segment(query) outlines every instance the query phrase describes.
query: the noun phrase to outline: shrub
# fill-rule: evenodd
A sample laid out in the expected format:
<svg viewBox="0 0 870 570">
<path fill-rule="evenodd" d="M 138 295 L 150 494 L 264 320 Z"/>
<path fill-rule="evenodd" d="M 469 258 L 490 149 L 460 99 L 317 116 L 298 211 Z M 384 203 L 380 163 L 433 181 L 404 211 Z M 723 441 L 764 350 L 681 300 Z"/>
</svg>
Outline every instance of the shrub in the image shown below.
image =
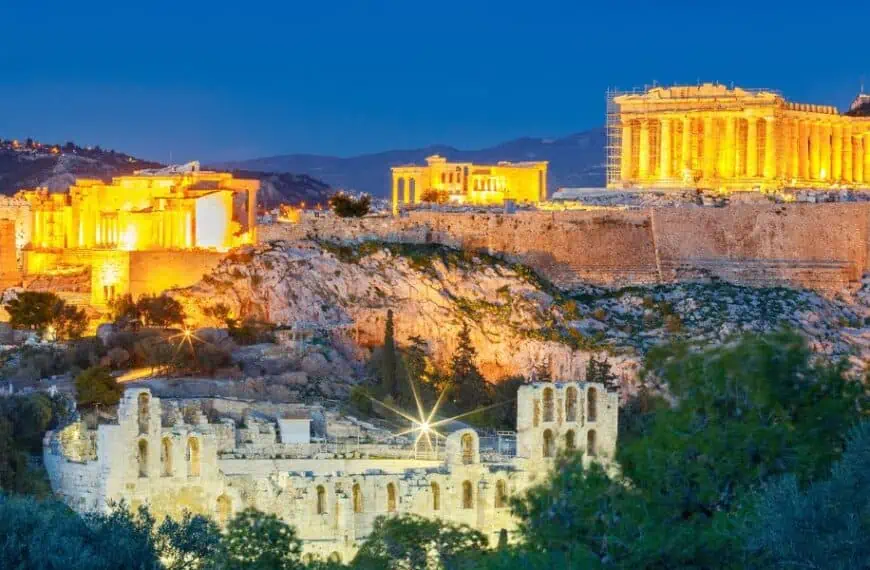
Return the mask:
<svg viewBox="0 0 870 570">
<path fill-rule="evenodd" d="M 330 198 L 329 203 L 330 207 L 337 216 L 342 217 L 362 217 L 369 213 L 371 204 L 371 199 L 368 195 L 364 195 L 357 199 L 354 199 L 346 194 L 342 193 L 337 193 Z"/>
<path fill-rule="evenodd" d="M 89 368 L 81 373 L 76 378 L 75 383 L 78 405 L 83 408 L 90 408 L 98 405 L 109 406 L 116 405 L 120 399 L 123 389 L 106 368 L 97 366 Z"/>
<path fill-rule="evenodd" d="M 166 327 L 168 326 L 182 324 L 185 317 L 183 308 L 178 301 L 164 294 L 157 296 L 144 295 L 137 301 L 137 307 L 146 324 L 154 326 Z"/>
<path fill-rule="evenodd" d="M 10 316 L 10 325 L 15 328 L 35 331 L 42 336 L 50 326 L 54 328 L 59 339 L 79 339 L 87 327 L 87 317 L 84 311 L 68 305 L 54 293 L 35 291 L 22 291 L 13 299 L 8 302 L 5 307 Z"/>
</svg>

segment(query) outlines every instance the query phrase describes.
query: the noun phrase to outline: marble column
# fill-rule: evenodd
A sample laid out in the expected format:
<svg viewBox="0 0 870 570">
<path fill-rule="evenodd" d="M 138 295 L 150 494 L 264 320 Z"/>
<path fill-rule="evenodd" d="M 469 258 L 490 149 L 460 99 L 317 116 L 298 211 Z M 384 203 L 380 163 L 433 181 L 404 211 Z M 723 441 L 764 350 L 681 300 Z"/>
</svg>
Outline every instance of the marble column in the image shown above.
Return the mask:
<svg viewBox="0 0 870 570">
<path fill-rule="evenodd" d="M 392 211 L 393 215 L 398 214 L 398 210 L 399 206 L 398 201 L 399 197 L 398 186 L 398 179 L 395 177 L 393 177 L 392 184 Z"/>
<path fill-rule="evenodd" d="M 729 178 L 733 178 L 735 173 L 736 143 L 736 118 L 733 116 L 728 116 L 725 120 L 726 124 L 725 143 L 723 150 L 723 176 Z"/>
<path fill-rule="evenodd" d="M 800 126 L 800 122 L 796 119 L 792 119 L 790 122 L 791 125 L 789 143 L 790 155 L 790 162 L 789 175 L 790 179 L 797 179 L 800 175 L 800 134 L 799 130 Z"/>
<path fill-rule="evenodd" d="M 737 117 L 735 129 L 736 133 L 735 142 L 734 177 L 741 178 L 745 177 L 746 167 L 746 157 L 745 153 L 746 147 L 745 132 L 742 128 L 743 119 Z"/>
<path fill-rule="evenodd" d="M 776 143 L 774 129 L 774 117 L 765 118 L 765 140 L 764 169 L 763 174 L 766 179 L 771 179 L 775 178 L 776 172 Z"/>
<path fill-rule="evenodd" d="M 640 126 L 639 148 L 638 157 L 638 176 L 643 183 L 649 175 L 650 159 L 650 132 L 648 119 L 640 119 Z"/>
<path fill-rule="evenodd" d="M 810 165 L 808 144 L 809 140 L 809 124 L 803 120 L 799 120 L 799 154 L 800 176 L 801 180 L 808 180 L 810 177 Z"/>
<path fill-rule="evenodd" d="M 661 119 L 660 140 L 660 149 L 659 156 L 660 166 L 659 170 L 661 179 L 666 180 L 670 178 L 672 173 L 672 120 L 666 117 Z"/>
<path fill-rule="evenodd" d="M 863 157 L 864 167 L 864 179 L 866 183 L 870 177 L 870 132 L 863 134 L 863 149 L 864 153 Z"/>
<path fill-rule="evenodd" d="M 853 159 L 852 132 L 850 123 L 843 126 L 842 142 L 843 152 L 843 180 L 847 183 L 851 183 L 853 179 Z"/>
<path fill-rule="evenodd" d="M 821 155 L 820 168 L 820 174 L 819 178 L 823 180 L 830 180 L 831 176 L 831 166 L 832 162 L 831 151 L 831 129 L 829 124 L 822 124 L 820 127 L 820 136 L 821 142 L 820 151 Z"/>
<path fill-rule="evenodd" d="M 747 149 L 746 172 L 746 177 L 756 177 L 758 174 L 757 162 L 758 164 L 758 148 L 757 127 L 758 121 L 756 117 L 750 117 L 748 121 L 747 134 Z"/>
<path fill-rule="evenodd" d="M 684 117 L 682 120 L 682 128 L 683 126 L 681 145 L 681 171 L 678 176 L 682 178 L 690 172 L 692 167 L 692 144 L 691 121 L 690 117 Z"/>
<path fill-rule="evenodd" d="M 630 121 L 624 121 L 622 128 L 621 157 L 621 181 L 630 181 L 632 174 L 632 169 L 633 165 L 632 160 L 632 127 Z"/>
<path fill-rule="evenodd" d="M 811 125 L 810 130 L 810 177 L 814 180 L 820 180 L 821 158 L 821 140 L 820 127 L 819 123 L 814 121 Z"/>
<path fill-rule="evenodd" d="M 853 178 L 855 183 L 860 184 L 864 184 L 864 149 L 862 135 L 858 134 L 853 139 Z"/>
<path fill-rule="evenodd" d="M 837 124 L 832 127 L 832 137 L 831 141 L 832 145 L 831 154 L 832 161 L 831 168 L 831 180 L 837 183 L 842 180 L 842 157 L 843 153 L 842 136 L 842 126 Z"/>
<path fill-rule="evenodd" d="M 716 164 L 716 155 L 714 126 L 713 118 L 707 115 L 703 120 L 703 177 L 708 180 L 713 178 Z"/>
</svg>

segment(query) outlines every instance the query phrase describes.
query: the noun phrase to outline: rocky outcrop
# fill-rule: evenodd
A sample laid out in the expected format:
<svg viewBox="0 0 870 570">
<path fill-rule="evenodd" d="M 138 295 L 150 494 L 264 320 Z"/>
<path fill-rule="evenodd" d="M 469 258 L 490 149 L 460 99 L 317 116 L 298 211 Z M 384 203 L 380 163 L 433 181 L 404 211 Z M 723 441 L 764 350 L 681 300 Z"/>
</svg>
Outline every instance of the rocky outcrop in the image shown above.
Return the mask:
<svg viewBox="0 0 870 570">
<path fill-rule="evenodd" d="M 234 316 L 254 317 L 287 326 L 303 324 L 329 332 L 330 340 L 351 350 L 373 347 L 382 343 L 387 310 L 393 310 L 397 340 L 402 345 L 415 336 L 425 340 L 436 362 L 446 363 L 455 348 L 456 338 L 463 323 L 471 325 L 471 338 L 478 352 L 478 364 L 485 376 L 492 380 L 515 374 L 529 375 L 535 367 L 548 362 L 555 376 L 580 378 L 590 355 L 605 349 L 575 327 L 563 326 L 572 319 L 562 299 L 522 268 L 518 269 L 489 257 L 471 256 L 439 246 L 385 246 L 370 243 L 356 248 L 330 246 L 309 241 L 293 243 L 279 242 L 238 250 L 197 285 L 172 294 L 184 304 L 187 314 L 203 325 L 218 325 L 209 315 L 218 304 L 226 305 Z M 629 373 L 636 367 L 636 359 L 628 355 L 611 358 L 619 371 Z M 303 371 L 319 365 L 311 357 L 302 362 Z M 576 350 L 585 342 L 587 350 Z"/>
</svg>

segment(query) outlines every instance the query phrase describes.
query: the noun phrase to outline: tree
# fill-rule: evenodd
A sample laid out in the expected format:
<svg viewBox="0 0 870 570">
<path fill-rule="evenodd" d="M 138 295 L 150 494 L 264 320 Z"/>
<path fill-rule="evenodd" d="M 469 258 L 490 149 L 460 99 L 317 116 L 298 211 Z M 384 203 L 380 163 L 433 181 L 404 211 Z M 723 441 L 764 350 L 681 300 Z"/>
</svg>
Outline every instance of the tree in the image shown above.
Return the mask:
<svg viewBox="0 0 870 570">
<path fill-rule="evenodd" d="M 58 340 L 76 340 L 81 338 L 87 328 L 88 322 L 88 317 L 84 310 L 68 305 L 62 301 L 55 306 L 55 311 L 52 322 Z"/>
<path fill-rule="evenodd" d="M 302 567 L 300 560 L 301 550 L 301 541 L 297 538 L 295 529 L 289 526 L 272 514 L 266 514 L 249 507 L 236 515 L 229 523 L 220 544 L 219 553 L 210 568 L 217 570 L 294 570 Z"/>
<path fill-rule="evenodd" d="M 56 305 L 62 301 L 56 295 L 50 292 L 32 291 L 23 291 L 18 293 L 16 297 L 8 302 L 5 307 L 10 317 L 10 325 L 14 328 L 32 330 L 42 334 L 52 322 L 56 311 Z"/>
<path fill-rule="evenodd" d="M 803 491 L 795 475 L 786 475 L 763 487 L 755 497 L 753 511 L 742 531 L 746 540 L 748 557 L 756 562 L 756 568 L 836 568 L 846 570 L 866 570 L 870 554 L 870 453 L 870 423 L 864 421 L 851 431 L 844 454 L 839 462 L 835 464 L 828 480 L 814 483 Z"/>
<path fill-rule="evenodd" d="M 141 320 L 141 312 L 138 305 L 133 299 L 131 294 L 125 294 L 117 297 L 109 302 L 109 307 L 113 321 L 118 328 L 122 330 L 131 329 L 136 329 Z"/>
<path fill-rule="evenodd" d="M 22 291 L 17 294 L 16 298 L 9 301 L 5 307 L 10 316 L 10 325 L 14 328 L 36 331 L 40 336 L 44 335 L 49 328 L 53 327 L 58 338 L 63 340 L 80 338 L 87 327 L 88 320 L 85 312 L 67 304 L 54 293 L 37 291 Z"/>
<path fill-rule="evenodd" d="M 522 520 L 520 534 L 530 549 L 542 552 L 560 550 L 569 554 L 572 560 L 589 555 L 600 564 L 618 568 L 745 568 L 743 537 L 735 528 L 749 496 L 760 484 L 790 473 L 800 486 L 824 476 L 843 450 L 847 430 L 867 414 L 867 391 L 862 382 L 846 376 L 843 364 L 826 362 L 810 352 L 803 337 L 787 331 L 762 336 L 750 335 L 732 344 L 699 351 L 678 345 L 647 360 L 648 375 L 657 377 L 669 390 L 675 405 L 654 408 L 646 419 L 634 427 L 633 439 L 621 444 L 617 456 L 622 473 L 611 475 L 594 467 L 585 472 L 579 460 L 569 461 L 554 471 L 545 485 L 533 490 L 515 511 Z"/>
<path fill-rule="evenodd" d="M 363 195 L 359 198 L 355 199 L 340 191 L 329 199 L 329 206 L 338 217 L 362 217 L 369 213 L 371 204 L 371 198 L 367 195 Z"/>
<path fill-rule="evenodd" d="M 463 323 L 457 338 L 457 347 L 452 357 L 450 368 L 450 384 L 454 403 L 461 411 L 468 411 L 478 407 L 487 405 L 490 401 L 488 386 L 482 375 L 476 366 L 476 351 L 470 339 L 470 330 L 467 323 Z"/>
<path fill-rule="evenodd" d="M 488 546 L 488 540 L 482 533 L 466 525 L 458 525 L 445 522 L 439 519 L 428 519 L 417 515 L 403 514 L 395 517 L 378 517 L 375 521 L 370 534 L 362 544 L 353 562 L 353 567 L 361 570 L 374 569 L 398 570 L 432 568 L 456 568 L 459 559 L 472 559 L 480 556 L 482 550 Z"/>
<path fill-rule="evenodd" d="M 167 516 L 157 529 L 155 537 L 156 548 L 161 554 L 166 570 L 200 570 L 220 555 L 221 530 L 214 521 L 206 517 L 185 512 L 181 521 L 176 521 Z"/>
<path fill-rule="evenodd" d="M 78 405 L 83 408 L 90 408 L 98 405 L 107 406 L 112 406 L 118 403 L 123 392 L 123 388 L 110 373 L 108 369 L 98 366 L 89 368 L 78 375 L 75 380 Z"/>
<path fill-rule="evenodd" d="M 381 385 L 384 396 L 390 396 L 394 399 L 398 397 L 397 383 L 396 378 L 397 358 L 394 334 L 394 329 L 393 314 L 392 310 L 388 310 L 386 318 L 384 342 L 381 361 Z"/>
<path fill-rule="evenodd" d="M 447 191 L 434 189 L 435 188 L 429 188 L 423 192 L 420 198 L 422 202 L 442 204 L 446 203 L 449 199 L 449 194 Z"/>
<path fill-rule="evenodd" d="M 603 384 L 608 389 L 614 389 L 618 388 L 618 377 L 612 371 L 612 367 L 607 358 L 599 361 L 593 354 L 587 363 L 585 378 L 587 382 L 594 382 Z"/>
<path fill-rule="evenodd" d="M 137 307 L 146 324 L 151 326 L 166 327 L 174 325 L 179 325 L 183 323 L 185 316 L 182 305 L 176 300 L 168 295 L 163 294 L 154 296 L 148 295 L 143 295 L 137 302 Z"/>
</svg>

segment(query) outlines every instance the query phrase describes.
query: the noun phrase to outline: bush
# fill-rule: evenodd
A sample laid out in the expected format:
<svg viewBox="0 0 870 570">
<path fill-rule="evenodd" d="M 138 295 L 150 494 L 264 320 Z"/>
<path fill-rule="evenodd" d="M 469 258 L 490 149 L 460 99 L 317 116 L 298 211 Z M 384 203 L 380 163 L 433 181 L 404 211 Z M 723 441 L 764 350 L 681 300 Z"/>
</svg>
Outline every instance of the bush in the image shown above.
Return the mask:
<svg viewBox="0 0 870 570">
<path fill-rule="evenodd" d="M 8 302 L 5 307 L 10 316 L 10 325 L 14 328 L 36 331 L 42 337 L 50 327 L 54 328 L 58 339 L 66 340 L 80 338 L 87 328 L 88 320 L 85 312 L 67 304 L 54 293 L 35 291 L 22 291 L 13 299 Z"/>
<path fill-rule="evenodd" d="M 364 195 L 357 199 L 355 199 L 343 193 L 337 193 L 330 198 L 329 203 L 330 207 L 337 216 L 342 217 L 363 217 L 370 211 L 371 199 L 368 195 Z"/>
<path fill-rule="evenodd" d="M 89 368 L 81 373 L 76 378 L 75 383 L 78 405 L 83 408 L 90 408 L 98 405 L 109 406 L 116 405 L 119 401 L 123 391 L 122 387 L 110 373 L 108 369 L 97 366 Z"/>
<path fill-rule="evenodd" d="M 226 319 L 228 333 L 235 342 L 240 345 L 249 345 L 274 341 L 274 337 L 273 332 L 275 327 L 270 323 L 261 322 L 254 319 L 249 318 L 244 320 L 240 323 L 234 319 Z"/>
<path fill-rule="evenodd" d="M 185 316 L 182 305 L 176 300 L 164 294 L 157 296 L 143 295 L 137 302 L 136 307 L 147 325 L 163 327 L 182 324 L 184 320 Z"/>
<path fill-rule="evenodd" d="M 422 202 L 441 204 L 446 203 L 449 199 L 449 194 L 447 191 L 434 189 L 435 188 L 429 188 L 423 192 L 420 198 Z"/>
</svg>

